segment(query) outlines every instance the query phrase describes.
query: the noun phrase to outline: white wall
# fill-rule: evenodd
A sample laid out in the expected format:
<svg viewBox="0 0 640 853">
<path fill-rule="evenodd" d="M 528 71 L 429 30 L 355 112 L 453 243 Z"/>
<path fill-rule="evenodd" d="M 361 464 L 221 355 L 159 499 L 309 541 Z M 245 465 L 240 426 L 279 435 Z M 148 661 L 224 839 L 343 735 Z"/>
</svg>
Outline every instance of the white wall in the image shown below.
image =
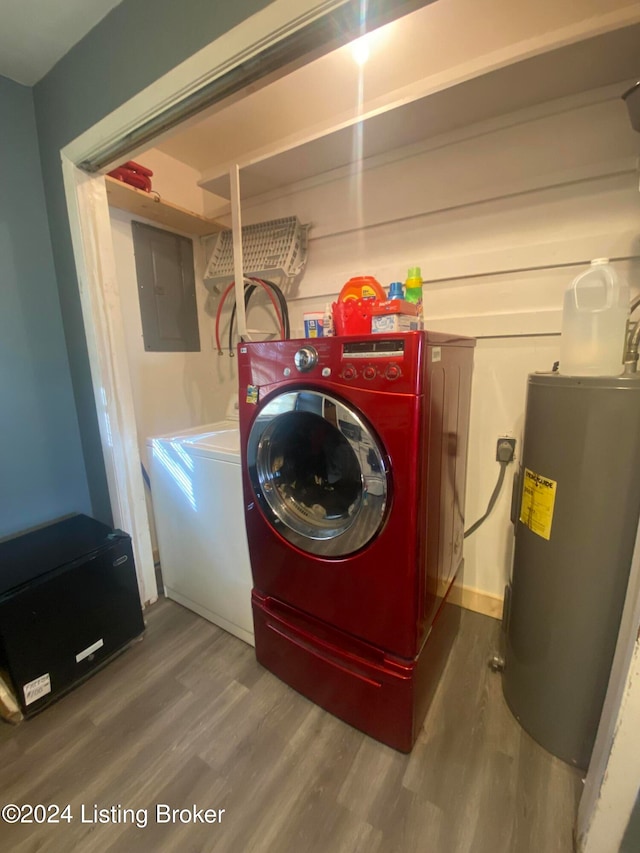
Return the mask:
<svg viewBox="0 0 640 853">
<path fill-rule="evenodd" d="M 202 190 L 197 184 L 199 173 L 189 166 L 155 148 L 151 148 L 138 156 L 137 162 L 153 171 L 152 184 L 153 191 L 158 193 L 164 199 L 200 215 L 205 215 L 205 205 L 209 203 L 209 194 Z"/>
<path fill-rule="evenodd" d="M 405 277 L 408 266 L 420 264 L 425 282 L 424 303 L 427 328 L 477 336 L 466 513 L 469 524 L 483 513 L 499 470 L 494 458 L 496 438 L 502 434 L 522 438 L 527 374 L 549 369 L 558 358 L 562 295 L 570 281 L 592 257 L 609 256 L 637 294 L 640 289 L 640 198 L 636 165 L 639 138 L 631 129 L 620 95 L 623 84 L 483 123 L 366 163 L 359 170 L 343 169 L 243 203 L 243 224 L 292 215 L 312 224 L 308 266 L 301 280 L 287 290 L 294 333 L 301 333 L 303 311 L 321 310 L 353 274 L 374 274 L 383 285 Z M 511 476 L 490 520 L 466 542 L 465 584 L 500 598 L 510 573 L 512 538 L 509 516 Z"/>
<path fill-rule="evenodd" d="M 193 240 L 196 293 L 201 351 L 197 352 L 148 352 L 144 346 L 131 223 L 134 219 L 159 227 L 155 223 L 111 207 L 110 216 L 114 254 L 128 363 L 132 386 L 140 459 L 148 472 L 150 468 L 146 444 L 147 437 L 181 430 L 223 419 L 237 391 L 236 358 L 230 358 L 226 342 L 232 301 L 228 300 L 220 324 L 223 355 L 219 355 L 215 340 L 215 312 L 217 301 L 212 303 L 203 282 L 206 259 L 204 246 L 198 237 L 184 234 Z M 153 171 L 152 185 L 161 197 L 196 213 L 204 214 L 204 191 L 197 186 L 198 172 L 157 150 L 151 149 L 138 157 L 139 162 Z M 256 297 L 248 316 L 255 325 L 265 326 L 272 322 L 268 312 L 262 307 L 263 301 Z M 146 489 L 147 504 L 153 547 L 158 547 L 150 496 Z"/>
<path fill-rule="evenodd" d="M 204 311 L 206 293 L 197 280 L 203 273 L 198 241 L 194 241 L 196 268 L 196 289 L 201 347 L 201 352 L 145 352 L 139 303 L 131 224 L 132 220 L 144 221 L 126 212 L 111 209 L 111 221 L 114 249 L 129 366 L 131 377 L 141 459 L 146 463 L 145 438 L 215 420 L 224 413 L 224 406 L 218 407 L 215 389 L 219 381 L 211 335 L 211 321 Z"/>
<path fill-rule="evenodd" d="M 201 352 L 147 352 L 144 347 L 131 224 L 133 220 L 157 224 L 112 207 L 110 213 L 116 268 L 130 374 L 133 390 L 139 449 L 143 463 L 147 465 L 146 437 L 173 432 L 222 419 L 232 398 L 237 392 L 237 375 L 234 358 L 229 357 L 227 343 L 229 318 L 232 301 L 227 302 L 220 325 L 223 356 L 219 355 L 215 340 L 215 310 L 219 300 L 212 301 L 202 282 L 206 260 L 204 247 L 198 237 L 184 234 L 193 240 L 197 303 Z M 204 214 L 204 191 L 197 186 L 198 172 L 155 149 L 151 149 L 138 157 L 140 163 L 153 170 L 152 185 L 161 197 L 196 213 Z M 270 317 L 261 310 L 262 300 L 257 298 L 248 316 L 256 325 L 270 322 Z"/>
<path fill-rule="evenodd" d="M 145 465 L 147 460 L 145 441 L 147 437 L 223 419 L 231 392 L 226 387 L 235 388 L 236 378 L 229 360 L 218 356 L 214 341 L 214 318 L 206 311 L 207 292 L 202 284 L 205 260 L 200 238 L 185 234 L 193 239 L 197 302 L 201 351 L 192 353 L 172 352 L 148 352 L 144 348 L 131 225 L 132 220 L 145 221 L 126 212 L 111 208 L 110 213 L 116 267 L 130 373 L 133 391 L 140 455 Z M 153 170 L 152 187 L 165 199 L 201 215 L 204 209 L 204 192 L 197 186 L 198 172 L 153 148 L 138 157 L 140 162 Z"/>
</svg>

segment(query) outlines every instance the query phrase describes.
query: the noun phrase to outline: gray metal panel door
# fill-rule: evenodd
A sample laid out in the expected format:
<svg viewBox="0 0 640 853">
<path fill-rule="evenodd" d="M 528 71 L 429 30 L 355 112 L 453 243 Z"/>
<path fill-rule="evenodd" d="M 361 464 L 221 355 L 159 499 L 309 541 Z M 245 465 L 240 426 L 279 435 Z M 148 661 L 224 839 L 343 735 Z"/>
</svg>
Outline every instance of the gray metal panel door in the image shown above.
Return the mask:
<svg viewBox="0 0 640 853">
<path fill-rule="evenodd" d="M 200 351 L 200 345 L 196 298 L 192 240 L 175 233 L 134 221 L 132 227 L 139 297 L 145 349 L 151 351 Z"/>
<path fill-rule="evenodd" d="M 506 648 L 503 686 L 508 705 L 526 730 L 548 750 L 569 763 L 587 769 L 609 677 L 624 602 L 640 507 L 640 381 L 636 379 L 608 379 L 534 375 L 529 378 L 522 470 L 528 479 L 519 495 L 511 599 L 505 616 Z"/>
</svg>

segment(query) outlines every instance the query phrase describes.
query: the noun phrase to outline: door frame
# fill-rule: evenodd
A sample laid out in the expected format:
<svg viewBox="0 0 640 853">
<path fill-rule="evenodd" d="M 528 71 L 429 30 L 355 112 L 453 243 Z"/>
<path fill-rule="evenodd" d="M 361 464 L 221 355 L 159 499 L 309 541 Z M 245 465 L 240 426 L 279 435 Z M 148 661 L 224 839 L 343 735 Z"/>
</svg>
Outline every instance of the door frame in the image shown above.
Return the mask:
<svg viewBox="0 0 640 853">
<path fill-rule="evenodd" d="M 141 472 L 132 388 L 126 351 L 104 173 L 109 167 L 94 175 L 80 168 L 108 144 L 125 138 L 141 125 L 166 111 L 249 58 L 304 26 L 345 4 L 348 0 L 276 0 L 199 51 L 91 127 L 61 150 L 62 171 L 95 401 L 114 523 L 131 535 L 142 603 L 153 603 L 157 598 L 155 571 L 143 478 Z M 133 158 L 141 149 L 133 149 L 128 155 Z"/>
</svg>

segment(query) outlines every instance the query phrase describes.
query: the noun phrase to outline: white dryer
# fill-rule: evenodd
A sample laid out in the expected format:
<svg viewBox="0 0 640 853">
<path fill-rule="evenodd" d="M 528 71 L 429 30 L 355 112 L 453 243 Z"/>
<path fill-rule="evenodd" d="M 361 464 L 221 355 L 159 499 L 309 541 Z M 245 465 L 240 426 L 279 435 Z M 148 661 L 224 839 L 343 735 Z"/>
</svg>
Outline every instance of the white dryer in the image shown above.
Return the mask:
<svg viewBox="0 0 640 853">
<path fill-rule="evenodd" d="M 147 438 L 150 467 L 151 489 L 165 595 L 190 609 L 248 643 L 254 645 L 251 599 L 252 580 L 244 520 L 241 475 L 239 425 L 236 419 L 228 419 L 172 434 Z"/>
</svg>

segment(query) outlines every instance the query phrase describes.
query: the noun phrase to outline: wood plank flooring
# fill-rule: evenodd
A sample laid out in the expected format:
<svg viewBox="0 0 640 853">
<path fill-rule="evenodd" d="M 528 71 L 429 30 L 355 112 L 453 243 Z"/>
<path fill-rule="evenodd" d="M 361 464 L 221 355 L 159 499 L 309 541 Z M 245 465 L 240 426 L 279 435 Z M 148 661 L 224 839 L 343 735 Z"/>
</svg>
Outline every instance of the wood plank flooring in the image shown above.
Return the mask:
<svg viewBox="0 0 640 853">
<path fill-rule="evenodd" d="M 498 646 L 498 621 L 464 610 L 459 634 L 417 744 L 408 756 L 383 746 L 313 705 L 259 666 L 250 647 L 171 601 L 161 600 L 147 611 L 147 636 L 83 685 L 33 719 L 15 727 L 0 723 L 0 803 L 70 805 L 73 822 L 54 825 L 10 825 L 0 821 L 0 850 L 15 853 L 103 853 L 173 853 L 512 853 L 571 853 L 573 823 L 582 786 L 580 774 L 544 751 L 514 721 L 503 700 L 499 675 L 491 674 L 486 662 Z M 178 808 L 225 809 L 218 824 L 156 822 L 156 804 Z M 120 822 L 90 823 L 95 810 L 112 808 Z"/>
</svg>

